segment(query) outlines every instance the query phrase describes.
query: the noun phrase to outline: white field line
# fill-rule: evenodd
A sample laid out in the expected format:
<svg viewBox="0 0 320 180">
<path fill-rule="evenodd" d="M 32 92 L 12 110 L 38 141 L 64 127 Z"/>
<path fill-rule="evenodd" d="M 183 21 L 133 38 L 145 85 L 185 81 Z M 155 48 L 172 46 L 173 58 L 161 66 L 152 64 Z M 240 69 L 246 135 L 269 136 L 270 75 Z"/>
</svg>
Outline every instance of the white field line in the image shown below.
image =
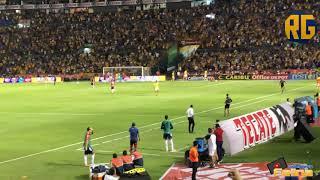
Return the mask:
<svg viewBox="0 0 320 180">
<path fill-rule="evenodd" d="M 158 179 L 163 180 L 164 177 L 169 173 L 171 168 L 173 167 L 174 167 L 175 163 L 173 163 L 170 167 L 170 168 L 168 168 L 166 172 Z"/>
<path fill-rule="evenodd" d="M 177 152 L 179 152 L 188 148 L 189 147 L 190 147 L 188 144 L 187 146 L 177 149 Z"/>
<path fill-rule="evenodd" d="M 143 152 L 143 156 L 152 156 L 161 157 L 165 156 L 172 157 L 178 157 L 180 158 L 184 156 L 179 155 L 165 154 L 159 154 L 147 153 Z M 94 152 L 96 152 L 100 153 L 98 152 L 107 153 L 115 153 L 114 151 L 104 150 L 98 150 Z M 121 151 L 120 153 L 122 153 Z"/>
<path fill-rule="evenodd" d="M 108 140 L 109 141 L 104 141 L 100 143 L 93 144 L 92 146 L 96 146 L 111 142 L 120 140 L 125 139 L 129 137 L 129 135 L 126 136 L 114 139 Z M 238 106 L 232 109 L 241 109 L 242 107 L 246 107 L 250 105 L 259 103 L 267 100 L 265 99 L 261 99 L 263 100 L 256 101 L 251 103 Z M 156 130 L 156 129 L 160 130 L 160 128 L 152 128 L 154 129 L 150 129 L 146 131 L 140 132 L 140 134 L 144 134 L 153 131 L 151 130 Z M 186 120 L 181 120 L 183 121 L 179 121 L 175 123 L 173 124 L 176 125 L 186 122 Z M 220 107 L 216 109 L 221 109 L 225 107 Z M 75 149 L 77 150 L 81 150 L 83 148 L 77 148 L 79 149 Z"/>
<path fill-rule="evenodd" d="M 105 114 L 99 113 L 61 113 L 57 112 L 57 113 L 54 112 L 50 113 L 52 112 L 44 113 L 35 113 L 29 112 L 31 113 L 25 112 L 26 113 L 7 112 L 0 112 L 0 114 L 14 114 L 29 115 L 61 115 L 65 116 L 63 115 L 78 116 L 90 116 L 103 115 Z"/>
<path fill-rule="evenodd" d="M 73 146 L 82 144 L 84 142 L 80 141 L 82 142 L 79 142 L 63 146 L 56 148 L 43 151 L 15 158 L 3 161 L 0 162 L 0 164 L 2 164 L 15 161 L 22 159 L 39 155 L 55 151 Z M 263 98 L 273 96 L 277 94 L 281 94 L 278 92 L 277 93 L 273 93 L 268 95 L 262 96 L 237 103 L 233 103 L 233 105 L 241 104 Z M 92 139 L 92 141 L 104 138 L 121 134 L 128 133 L 127 131 L 123 131 L 121 132 L 120 132 L 103 136 Z M 212 111 L 223 108 L 225 107 L 217 107 L 215 108 L 214 108 L 196 113 L 194 114 L 201 114 L 207 112 Z M 160 122 L 156 122 L 158 123 L 154 123 L 140 127 L 140 129 L 146 128 L 147 127 L 156 125 L 162 123 Z M 299 89 L 305 88 L 307 86 L 302 86 L 304 87 L 301 87 L 289 90 L 287 92 L 295 91 Z M 186 117 L 186 115 L 171 119 L 172 120 L 180 119 Z M 174 123 L 176 124 L 184 122 L 185 121 L 180 121 L 182 122 Z M 158 128 L 153 128 L 156 129 Z M 257 103 L 256 101 L 255 103 Z"/>
</svg>

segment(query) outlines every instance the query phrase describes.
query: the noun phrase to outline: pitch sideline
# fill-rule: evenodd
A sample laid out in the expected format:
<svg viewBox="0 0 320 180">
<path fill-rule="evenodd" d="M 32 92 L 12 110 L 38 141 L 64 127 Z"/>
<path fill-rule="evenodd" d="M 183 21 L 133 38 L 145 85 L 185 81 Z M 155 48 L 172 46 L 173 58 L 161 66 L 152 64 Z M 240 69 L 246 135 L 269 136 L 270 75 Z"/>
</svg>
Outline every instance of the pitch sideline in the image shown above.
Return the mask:
<svg viewBox="0 0 320 180">
<path fill-rule="evenodd" d="M 55 151 L 73 146 L 78 145 L 84 143 L 82 142 L 83 141 L 79 142 L 63 146 L 56 148 L 43 151 L 36 153 L 31 154 L 15 158 L 3 161 L 0 162 L 0 165 L 6 163 L 15 161 L 38 155 L 39 155 Z M 243 101 L 238 103 L 234 103 L 234 105 L 240 104 L 263 98 L 273 96 L 277 94 L 279 94 L 279 92 L 275 93 L 274 93 L 267 95 L 258 97 Z M 92 139 L 92 141 L 116 135 L 127 133 L 127 131 L 124 131 L 120 132 L 103 136 Z M 194 114 L 200 114 L 212 111 L 218 108 L 219 109 L 224 107 L 219 106 L 221 107 L 218 107 L 203 111 Z M 161 122 L 156 122 L 158 123 L 154 123 L 140 127 L 140 129 L 141 129 L 158 124 Z M 295 91 L 299 89 L 305 88 L 307 86 L 302 86 L 304 87 L 301 87 L 289 90 L 286 92 L 290 92 Z M 175 118 L 171 119 L 173 120 L 180 119 L 186 116 L 185 115 Z"/>
</svg>

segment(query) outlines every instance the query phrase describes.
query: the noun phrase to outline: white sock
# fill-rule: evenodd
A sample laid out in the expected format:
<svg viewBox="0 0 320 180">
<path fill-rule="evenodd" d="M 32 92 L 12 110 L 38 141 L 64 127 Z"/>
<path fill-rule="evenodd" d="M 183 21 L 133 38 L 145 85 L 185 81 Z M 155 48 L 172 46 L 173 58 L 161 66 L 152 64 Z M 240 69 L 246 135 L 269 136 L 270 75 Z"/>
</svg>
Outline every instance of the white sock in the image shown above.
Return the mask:
<svg viewBox="0 0 320 180">
<path fill-rule="evenodd" d="M 174 151 L 174 146 L 172 138 L 170 141 L 172 151 Z"/>
<path fill-rule="evenodd" d="M 93 154 L 91 158 L 91 164 L 94 165 L 94 160 L 95 154 Z"/>
<path fill-rule="evenodd" d="M 87 155 L 84 155 L 84 162 L 86 166 L 87 164 Z"/>
<path fill-rule="evenodd" d="M 166 151 L 168 151 L 168 140 L 165 140 L 165 143 Z"/>
</svg>

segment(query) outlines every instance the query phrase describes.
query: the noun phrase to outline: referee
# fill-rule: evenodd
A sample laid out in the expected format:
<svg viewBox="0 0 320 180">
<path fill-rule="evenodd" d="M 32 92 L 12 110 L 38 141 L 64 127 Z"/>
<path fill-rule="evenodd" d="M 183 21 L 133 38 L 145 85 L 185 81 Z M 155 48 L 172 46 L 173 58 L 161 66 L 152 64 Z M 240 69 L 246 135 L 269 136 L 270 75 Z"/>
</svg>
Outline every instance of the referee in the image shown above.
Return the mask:
<svg viewBox="0 0 320 180">
<path fill-rule="evenodd" d="M 187 116 L 189 124 L 189 129 L 188 127 L 189 133 L 193 133 L 195 124 L 194 119 L 194 114 L 193 105 L 189 105 L 191 106 L 187 109 Z"/>
</svg>

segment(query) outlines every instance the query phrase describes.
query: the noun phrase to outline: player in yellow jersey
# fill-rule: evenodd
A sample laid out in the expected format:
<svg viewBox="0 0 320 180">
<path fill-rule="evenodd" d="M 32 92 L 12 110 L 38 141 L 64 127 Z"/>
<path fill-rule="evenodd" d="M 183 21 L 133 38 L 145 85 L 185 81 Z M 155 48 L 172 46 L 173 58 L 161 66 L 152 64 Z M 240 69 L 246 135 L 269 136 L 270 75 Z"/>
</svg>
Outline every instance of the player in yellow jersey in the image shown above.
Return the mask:
<svg viewBox="0 0 320 180">
<path fill-rule="evenodd" d="M 316 86 L 318 89 L 319 92 L 320 84 L 320 78 L 319 76 L 316 80 L 317 83 Z"/>
<path fill-rule="evenodd" d="M 154 90 L 156 94 L 157 97 L 159 93 L 159 82 L 156 80 L 154 84 Z"/>
<path fill-rule="evenodd" d="M 183 75 L 183 79 L 186 80 L 188 80 L 188 74 L 187 70 L 185 70 Z"/>
<path fill-rule="evenodd" d="M 172 71 L 172 77 L 171 81 L 175 81 L 175 71 Z"/>
<path fill-rule="evenodd" d="M 204 72 L 204 77 L 206 81 L 208 77 L 208 73 L 206 69 Z"/>
</svg>

